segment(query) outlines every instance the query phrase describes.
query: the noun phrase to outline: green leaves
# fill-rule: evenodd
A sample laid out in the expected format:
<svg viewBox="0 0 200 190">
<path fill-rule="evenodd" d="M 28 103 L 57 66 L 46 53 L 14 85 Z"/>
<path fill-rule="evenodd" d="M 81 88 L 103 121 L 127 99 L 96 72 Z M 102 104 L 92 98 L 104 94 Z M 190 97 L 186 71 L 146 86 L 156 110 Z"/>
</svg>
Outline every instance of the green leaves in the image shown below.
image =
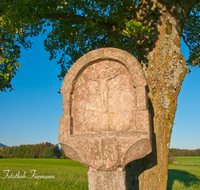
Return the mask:
<svg viewBox="0 0 200 190">
<path fill-rule="evenodd" d="M 11 34 L 6 33 L 0 28 L 0 69 L 0 91 L 6 91 L 6 89 L 8 89 L 12 90 L 12 87 L 10 83 L 12 79 L 16 74 L 16 70 L 20 67 L 20 65 L 17 61 L 17 57 L 18 58 L 20 53 L 20 49 L 19 46 L 16 45 L 14 39 L 13 39 Z"/>
<path fill-rule="evenodd" d="M 134 21 L 133 19 L 132 19 L 128 21 L 126 18 L 125 23 L 126 27 L 122 32 L 123 35 L 126 36 L 130 37 L 133 36 L 138 36 L 140 34 L 145 34 L 149 35 L 151 30 L 155 28 L 151 27 L 153 28 L 146 28 L 144 25 L 143 27 L 141 22 Z"/>
<path fill-rule="evenodd" d="M 24 0 L 24 4 L 27 4 L 32 1 L 30 0 Z"/>
<path fill-rule="evenodd" d="M 41 31 L 43 34 L 47 32 L 47 27 L 51 27 L 52 31 L 50 31 L 44 43 L 46 49 L 50 54 L 50 60 L 60 56 L 58 63 L 61 67 L 60 80 L 64 77 L 67 71 L 76 60 L 81 56 L 91 50 L 103 47 L 117 47 L 127 51 L 136 56 L 136 52 L 139 46 L 142 47 L 144 37 L 149 45 L 153 40 L 149 42 L 146 36 L 150 34 L 154 28 L 145 26 L 141 23 L 147 23 L 147 25 L 156 27 L 157 23 L 153 24 L 154 20 L 152 17 L 154 9 L 150 10 L 144 20 L 138 21 L 142 18 L 137 18 L 137 14 L 141 11 L 141 6 L 135 7 L 139 1 L 133 0 L 129 1 L 113 0 L 106 1 L 102 0 L 51 0 L 46 1 L 36 0 L 2 0 L 0 4 L 0 88 L 1 92 L 12 88 L 11 81 L 15 75 L 20 66 L 18 59 L 20 56 L 20 49 L 22 45 L 26 49 L 31 48 L 30 38 L 38 35 Z M 199 64 L 199 33 L 200 29 L 199 22 L 199 3 L 194 6 L 188 21 L 185 26 L 183 35 L 187 44 L 190 48 L 190 57 L 188 61 L 188 65 L 195 66 Z M 151 0 L 150 3 L 143 6 L 151 6 Z"/>
<path fill-rule="evenodd" d="M 190 51 L 189 58 L 187 61 L 188 67 L 191 68 L 198 66 L 200 67 L 200 32 L 199 34 L 200 28 L 200 2 L 198 2 L 193 8 L 191 12 L 187 21 L 184 26 L 184 30 L 182 35 L 183 39 L 188 47 Z"/>
<path fill-rule="evenodd" d="M 30 0 L 8 0 L 6 1 L 0 2 L 0 91 L 5 91 L 13 89 L 11 83 L 12 79 L 16 74 L 17 70 L 20 68 L 20 64 L 18 63 L 18 59 L 20 56 L 20 49 L 22 45 L 26 49 L 31 47 L 31 42 L 26 38 L 36 36 L 41 32 L 42 28 L 45 24 L 45 20 L 37 18 L 35 14 L 37 12 L 36 9 L 35 3 L 38 3 L 40 1 Z"/>
</svg>

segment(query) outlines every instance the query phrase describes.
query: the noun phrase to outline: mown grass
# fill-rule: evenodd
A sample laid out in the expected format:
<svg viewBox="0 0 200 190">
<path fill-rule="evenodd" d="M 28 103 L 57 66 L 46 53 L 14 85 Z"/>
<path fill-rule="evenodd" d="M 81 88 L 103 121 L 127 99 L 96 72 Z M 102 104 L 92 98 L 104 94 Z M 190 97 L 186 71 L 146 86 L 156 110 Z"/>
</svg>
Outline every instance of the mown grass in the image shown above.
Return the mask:
<svg viewBox="0 0 200 190">
<path fill-rule="evenodd" d="M 53 189 L 66 190 L 84 190 L 88 189 L 87 168 L 79 163 L 75 162 L 71 160 L 57 159 L 23 159 L 13 158 L 11 159 L 0 159 L 0 190 L 27 190 L 31 189 L 36 190 L 49 190 Z M 199 164 L 200 157 L 177 157 L 176 161 L 180 161 L 181 165 L 169 165 L 168 170 L 168 190 L 200 190 L 200 166 L 194 166 Z M 10 170 L 9 176 L 13 175 L 14 177 L 20 171 L 19 176 L 23 176 L 25 171 L 26 178 L 5 178 L 7 172 L 2 172 L 5 170 Z M 29 171 L 35 170 L 35 176 L 54 176 L 54 178 L 37 178 L 31 177 L 34 175 Z M 187 163 L 187 166 L 182 165 Z M 196 165 L 190 165 L 194 163 Z"/>
<path fill-rule="evenodd" d="M 200 190 L 200 166 L 198 166 L 200 162 L 200 157 L 195 157 L 197 156 L 191 157 L 186 156 L 182 157 L 176 157 L 176 162 L 178 162 L 178 164 L 169 165 L 168 168 L 168 185 L 167 189 L 170 190 Z"/>
<path fill-rule="evenodd" d="M 53 190 L 57 189 L 62 190 L 84 190 L 88 189 L 87 181 L 87 168 L 79 163 L 75 162 L 71 160 L 51 159 L 0 159 L 0 190 L 27 190 L 31 189 L 36 190 Z M 10 175 L 16 176 L 20 172 L 18 176 L 22 176 L 26 176 L 26 178 L 9 178 Z M 35 176 L 41 176 L 50 177 L 54 176 L 54 178 L 35 178 Z M 8 172 L 4 170 L 10 170 L 8 177 L 6 177 L 7 173 Z M 36 170 L 34 176 L 33 175 L 34 172 L 30 170 Z M 25 171 L 25 175 L 24 174 Z"/>
<path fill-rule="evenodd" d="M 175 162 L 178 162 L 178 164 L 187 165 L 199 165 L 200 167 L 200 157 L 198 156 L 176 156 L 176 158 Z"/>
</svg>

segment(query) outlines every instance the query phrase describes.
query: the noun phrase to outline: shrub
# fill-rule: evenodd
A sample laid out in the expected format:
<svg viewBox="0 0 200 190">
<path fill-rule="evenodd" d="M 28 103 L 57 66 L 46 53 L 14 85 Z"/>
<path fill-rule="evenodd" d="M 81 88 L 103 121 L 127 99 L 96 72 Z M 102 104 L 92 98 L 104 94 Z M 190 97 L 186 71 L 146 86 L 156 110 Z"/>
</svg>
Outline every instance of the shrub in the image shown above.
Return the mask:
<svg viewBox="0 0 200 190">
<path fill-rule="evenodd" d="M 173 164 L 173 161 L 172 160 L 168 160 L 168 165 Z"/>
</svg>

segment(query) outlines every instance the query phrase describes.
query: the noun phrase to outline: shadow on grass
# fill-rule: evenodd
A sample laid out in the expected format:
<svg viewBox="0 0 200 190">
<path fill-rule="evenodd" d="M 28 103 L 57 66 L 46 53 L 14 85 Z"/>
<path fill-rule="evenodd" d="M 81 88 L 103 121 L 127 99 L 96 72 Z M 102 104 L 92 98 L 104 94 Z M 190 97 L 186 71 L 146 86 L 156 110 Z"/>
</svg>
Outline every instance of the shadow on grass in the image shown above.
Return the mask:
<svg viewBox="0 0 200 190">
<path fill-rule="evenodd" d="M 200 184 L 200 180 L 194 175 L 190 173 L 185 171 L 172 169 L 168 169 L 168 179 L 167 190 L 171 190 L 174 182 L 175 180 L 179 180 L 178 181 L 183 183 L 185 187 L 190 187 L 192 185 L 196 184 Z"/>
</svg>

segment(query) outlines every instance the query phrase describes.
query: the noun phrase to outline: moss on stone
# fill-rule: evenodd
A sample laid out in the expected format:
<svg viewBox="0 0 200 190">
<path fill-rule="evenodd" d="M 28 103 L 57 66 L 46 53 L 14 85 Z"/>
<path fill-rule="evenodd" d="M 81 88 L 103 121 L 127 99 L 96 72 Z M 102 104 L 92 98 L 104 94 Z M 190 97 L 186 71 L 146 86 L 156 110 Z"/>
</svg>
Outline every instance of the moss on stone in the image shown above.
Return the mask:
<svg viewBox="0 0 200 190">
<path fill-rule="evenodd" d="M 166 27 L 165 31 L 166 29 L 166 34 L 170 35 L 172 31 L 172 25 L 169 21 L 169 19 L 167 19 L 166 22 Z"/>
</svg>

